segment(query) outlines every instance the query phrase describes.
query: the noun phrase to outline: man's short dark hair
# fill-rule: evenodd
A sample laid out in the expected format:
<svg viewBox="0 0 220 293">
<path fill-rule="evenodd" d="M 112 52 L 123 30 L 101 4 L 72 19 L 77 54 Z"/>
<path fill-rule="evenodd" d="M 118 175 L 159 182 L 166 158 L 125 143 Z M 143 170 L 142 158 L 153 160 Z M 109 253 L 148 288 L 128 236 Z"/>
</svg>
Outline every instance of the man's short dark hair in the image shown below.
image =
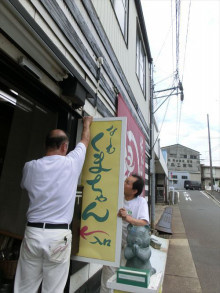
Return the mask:
<svg viewBox="0 0 220 293">
<path fill-rule="evenodd" d="M 132 174 L 131 176 L 137 178 L 137 179 L 133 184 L 133 189 L 136 189 L 137 191 L 136 195 L 135 193 L 135 197 L 136 197 L 141 194 L 144 186 L 144 181 L 142 177 L 136 174 Z"/>
<path fill-rule="evenodd" d="M 46 137 L 45 142 L 46 149 L 59 149 L 62 143 L 70 141 L 69 140 L 67 135 L 63 130 L 64 134 L 65 135 L 55 135 L 53 134 L 53 130 L 49 131 Z"/>
</svg>

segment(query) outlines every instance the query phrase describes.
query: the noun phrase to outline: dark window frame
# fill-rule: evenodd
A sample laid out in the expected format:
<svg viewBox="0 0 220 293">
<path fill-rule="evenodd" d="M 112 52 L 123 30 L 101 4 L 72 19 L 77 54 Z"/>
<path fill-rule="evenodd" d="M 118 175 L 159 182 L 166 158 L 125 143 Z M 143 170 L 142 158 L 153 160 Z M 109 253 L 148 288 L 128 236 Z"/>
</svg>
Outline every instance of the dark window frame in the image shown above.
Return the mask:
<svg viewBox="0 0 220 293">
<path fill-rule="evenodd" d="M 115 15 L 121 32 L 126 45 L 127 47 L 128 45 L 128 39 L 129 17 L 129 1 L 127 0 L 111 0 L 111 2 L 113 9 Z M 121 1 L 124 8 L 124 30 L 122 27 L 119 18 L 118 12 L 115 5 L 116 1 Z"/>
<path fill-rule="evenodd" d="M 137 20 L 136 39 L 136 61 L 135 59 L 136 64 L 135 68 L 136 72 L 136 75 L 142 91 L 145 99 L 146 101 L 146 91 L 147 85 L 146 70 L 146 66 L 147 58 L 146 51 L 144 45 L 143 39 L 141 35 L 141 30 Z M 143 64 L 142 75 L 140 71 L 141 69 L 141 58 L 140 58 L 141 56 L 143 60 Z M 142 76 L 143 84 L 142 86 L 141 76 Z M 142 52 L 142 57 L 141 55 Z"/>
</svg>

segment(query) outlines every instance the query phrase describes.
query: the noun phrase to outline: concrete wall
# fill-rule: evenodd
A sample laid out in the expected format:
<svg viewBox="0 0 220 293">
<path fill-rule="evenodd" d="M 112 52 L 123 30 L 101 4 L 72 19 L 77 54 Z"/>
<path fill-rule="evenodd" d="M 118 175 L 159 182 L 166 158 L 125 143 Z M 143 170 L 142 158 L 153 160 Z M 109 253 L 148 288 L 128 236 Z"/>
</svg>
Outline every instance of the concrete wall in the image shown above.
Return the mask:
<svg viewBox="0 0 220 293">
<path fill-rule="evenodd" d="M 200 172 L 200 165 L 199 152 L 196 151 L 188 148 L 178 144 L 170 146 L 161 148 L 167 150 L 168 165 L 168 169 L 170 170 L 181 171 Z"/>
</svg>

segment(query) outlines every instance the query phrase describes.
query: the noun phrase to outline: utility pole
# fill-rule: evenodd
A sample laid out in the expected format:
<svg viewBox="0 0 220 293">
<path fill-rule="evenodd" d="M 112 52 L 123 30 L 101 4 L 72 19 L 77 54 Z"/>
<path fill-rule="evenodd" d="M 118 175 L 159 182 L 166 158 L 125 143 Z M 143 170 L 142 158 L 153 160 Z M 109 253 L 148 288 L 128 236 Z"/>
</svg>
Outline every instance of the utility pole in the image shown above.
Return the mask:
<svg viewBox="0 0 220 293">
<path fill-rule="evenodd" d="M 155 156 L 154 147 L 157 141 L 158 137 L 155 140 L 154 135 L 154 123 L 155 125 L 154 116 L 155 112 L 162 106 L 171 95 L 176 95 L 176 96 L 180 95 L 180 100 L 183 101 L 184 99 L 183 87 L 181 82 L 179 80 L 178 86 L 161 90 L 157 91 L 154 91 L 153 74 L 153 62 L 151 65 L 151 77 L 150 98 L 150 185 L 151 191 L 150 189 L 151 195 L 151 226 L 153 230 L 155 227 L 155 209 L 156 187 L 155 166 Z M 165 98 L 163 102 L 155 109 L 154 110 L 154 105 L 153 103 L 154 99 L 158 99 L 161 98 Z M 170 93 L 166 95 L 154 97 L 155 92 L 156 93 L 161 93 L 166 92 L 170 90 Z"/>
<path fill-rule="evenodd" d="M 210 135 L 209 120 L 209 116 L 207 113 L 207 117 L 208 133 L 209 148 L 209 152 L 210 166 L 210 170 L 211 184 L 211 188 L 212 192 L 214 190 L 213 185 L 213 176 L 212 161 L 211 146 Z"/>
<path fill-rule="evenodd" d="M 151 181 L 150 179 L 151 199 L 151 228 L 154 229 L 155 227 L 155 162 L 154 143 L 154 118 L 153 95 L 153 64 L 151 64 L 151 78 L 150 97 L 150 157 L 151 155 L 150 162 L 150 173 Z"/>
<path fill-rule="evenodd" d="M 175 94 L 177 97 L 180 93 L 180 98 L 182 102 L 184 100 L 183 87 L 181 82 L 179 81 L 178 87 L 174 87 L 157 91 L 154 91 L 153 78 L 153 64 L 151 67 L 151 75 L 150 106 L 150 157 L 150 177 L 151 181 L 150 185 L 151 189 L 151 226 L 153 230 L 155 227 L 155 201 L 156 193 L 155 189 L 156 189 L 155 168 L 155 156 L 154 147 L 158 138 L 154 139 L 154 116 L 155 112 L 159 109 L 170 96 L 174 94 L 173 92 L 177 90 Z M 154 110 L 153 100 L 160 98 L 167 98 L 155 109 Z M 154 93 L 160 93 L 165 92 L 167 91 L 172 91 L 168 95 L 156 97 L 154 97 Z M 178 92 L 179 88 L 180 92 Z"/>
</svg>

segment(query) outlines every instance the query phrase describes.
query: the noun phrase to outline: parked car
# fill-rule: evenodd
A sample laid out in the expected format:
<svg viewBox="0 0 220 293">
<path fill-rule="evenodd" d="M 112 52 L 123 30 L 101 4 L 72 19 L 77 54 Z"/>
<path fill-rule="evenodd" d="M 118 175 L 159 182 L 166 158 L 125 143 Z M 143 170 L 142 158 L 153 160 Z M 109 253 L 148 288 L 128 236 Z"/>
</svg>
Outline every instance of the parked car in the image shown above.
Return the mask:
<svg viewBox="0 0 220 293">
<path fill-rule="evenodd" d="M 185 180 L 184 183 L 184 187 L 187 191 L 189 189 L 192 190 L 201 190 L 201 182 L 188 180 Z"/>
</svg>

